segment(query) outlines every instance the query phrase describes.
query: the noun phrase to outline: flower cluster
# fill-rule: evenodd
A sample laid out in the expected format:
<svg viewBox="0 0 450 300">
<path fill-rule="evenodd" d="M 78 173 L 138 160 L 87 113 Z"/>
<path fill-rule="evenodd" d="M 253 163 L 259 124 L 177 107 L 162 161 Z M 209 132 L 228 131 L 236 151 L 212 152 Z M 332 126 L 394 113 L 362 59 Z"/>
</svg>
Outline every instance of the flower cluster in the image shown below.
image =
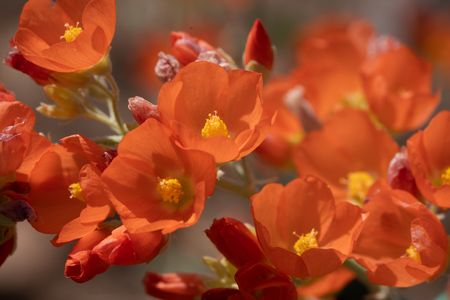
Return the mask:
<svg viewBox="0 0 450 300">
<path fill-rule="evenodd" d="M 367 287 L 368 292 L 388 300 L 390 291 L 380 286 L 409 287 L 431 280 L 445 271 L 448 253 L 447 235 L 441 221 L 450 205 L 450 153 L 447 148 L 450 111 L 443 111 L 434 116 L 425 129 L 417 131 L 401 146 L 396 141 L 397 134 L 415 130 L 426 123 L 438 105 L 440 94 L 431 88 L 431 66 L 394 37 L 380 36 L 366 21 L 338 18 L 316 23 L 306 29 L 297 47 L 298 62 L 287 76 L 271 76 L 276 56 L 270 37 L 260 20 L 256 20 L 248 35 L 241 64 L 235 62 L 226 51 L 184 32 L 172 32 L 170 53 L 160 52 L 153 72 L 163 81 L 156 104 L 137 96 L 129 99 L 129 110 L 136 124 L 123 124 L 118 111 L 118 87 L 112 75 L 109 51 L 115 28 L 115 0 L 68 1 L 30 0 L 24 6 L 6 63 L 34 79 L 54 104 L 41 104 L 37 110 L 48 117 L 61 119 L 88 118 L 109 126 L 115 134 L 99 140 L 76 134 L 55 141 L 33 130 L 35 117 L 32 109 L 15 99 L 15 95 L 0 86 L 0 265 L 14 252 L 16 222 L 28 220 L 36 231 L 54 235 L 52 242 L 55 246 L 72 243 L 73 247 L 66 260 L 65 276 L 77 282 L 86 282 L 114 265 L 133 265 L 151 261 L 165 248 L 172 233 L 197 223 L 217 188 L 226 189 L 250 201 L 253 226 L 227 216 L 215 220 L 205 233 L 224 258 L 203 257 L 213 274 L 203 275 L 192 273 L 146 274 L 144 284 L 148 294 L 163 299 L 300 299 L 336 294 L 355 277 Z M 260 168 L 289 172 L 291 180 L 266 178 Z"/>
</svg>

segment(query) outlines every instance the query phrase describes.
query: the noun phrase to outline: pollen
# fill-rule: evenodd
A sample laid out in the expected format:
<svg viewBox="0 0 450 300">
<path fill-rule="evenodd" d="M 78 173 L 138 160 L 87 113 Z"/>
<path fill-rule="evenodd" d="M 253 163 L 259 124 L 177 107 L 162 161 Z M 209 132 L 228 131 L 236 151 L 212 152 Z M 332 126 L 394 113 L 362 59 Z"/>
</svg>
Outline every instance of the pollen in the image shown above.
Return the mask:
<svg viewBox="0 0 450 300">
<path fill-rule="evenodd" d="M 364 201 L 370 188 L 375 181 L 372 175 L 367 172 L 361 171 L 353 172 L 348 174 L 346 182 L 347 184 L 348 197 L 362 204 Z"/>
<path fill-rule="evenodd" d="M 447 167 L 441 174 L 441 184 L 450 185 L 450 167 Z"/>
<path fill-rule="evenodd" d="M 59 38 L 63 40 L 64 40 L 68 43 L 70 43 L 76 40 L 77 38 L 83 31 L 82 27 L 79 26 L 79 22 L 77 22 L 75 26 L 69 25 L 68 23 L 64 24 L 65 28 L 66 28 L 64 34 Z"/>
<path fill-rule="evenodd" d="M 406 250 L 405 252 L 406 256 L 416 261 L 416 262 L 420 262 L 421 261 L 420 254 L 417 249 L 412 243 Z"/>
<path fill-rule="evenodd" d="M 201 135 L 205 138 L 222 136 L 223 137 L 229 137 L 229 132 L 227 127 L 224 121 L 218 116 L 217 111 L 216 112 L 215 110 L 213 114 L 210 113 L 206 119 L 205 123 L 201 131 Z"/>
<path fill-rule="evenodd" d="M 77 199 L 81 201 L 85 201 L 84 200 L 82 193 L 82 188 L 79 182 L 75 183 L 73 183 L 69 185 L 68 189 L 70 193 L 70 198 L 73 199 Z"/>
<path fill-rule="evenodd" d="M 166 202 L 174 204 L 178 204 L 183 196 L 183 187 L 179 180 L 175 178 L 163 178 L 165 179 L 160 179 L 158 184 L 157 187 L 157 191 L 161 198 L 162 198 L 163 202 Z"/>
<path fill-rule="evenodd" d="M 317 238 L 318 232 L 313 228 L 310 232 L 305 234 L 299 235 L 295 232 L 292 233 L 298 238 L 296 242 L 294 243 L 293 248 L 295 250 L 296 254 L 300 256 L 306 251 L 313 248 L 317 248 L 318 246 Z"/>
</svg>

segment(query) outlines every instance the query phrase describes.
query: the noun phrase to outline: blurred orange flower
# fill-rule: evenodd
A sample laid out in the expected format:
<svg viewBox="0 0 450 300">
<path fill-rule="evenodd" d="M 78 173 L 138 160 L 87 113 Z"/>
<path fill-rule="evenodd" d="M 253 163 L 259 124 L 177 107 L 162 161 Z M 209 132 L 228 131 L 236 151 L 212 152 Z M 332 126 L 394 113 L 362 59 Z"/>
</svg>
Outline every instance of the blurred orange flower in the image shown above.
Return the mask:
<svg viewBox="0 0 450 300">
<path fill-rule="evenodd" d="M 355 235 L 362 220 L 360 208 L 347 202 L 335 201 L 329 188 L 321 181 L 313 177 L 293 180 L 285 187 L 279 184 L 268 184 L 261 191 L 252 197 L 252 209 L 257 235 L 262 248 L 267 257 L 277 269 L 289 275 L 303 278 L 317 277 L 328 273 L 337 269 L 348 257 L 352 251 Z"/>
<path fill-rule="evenodd" d="M 384 186 L 369 194 L 369 200 L 363 208 L 368 213 L 363 223 L 362 231 L 355 242 L 353 255 L 359 263 L 367 269 L 369 280 L 376 284 L 392 286 L 405 287 L 419 284 L 432 278 L 441 272 L 446 267 L 448 240 L 443 226 L 434 214 L 430 212 L 427 208 L 410 194 L 400 190 L 392 190 Z"/>
<path fill-rule="evenodd" d="M 216 172 L 214 160 L 212 156 L 196 150 L 184 150 L 179 147 L 173 133 L 163 125 L 154 119 L 149 119 L 124 137 L 118 147 L 119 154 L 101 176 L 114 195 L 113 204 L 123 223 L 131 233 L 161 230 L 166 234 L 181 228 L 195 224 L 199 218 L 204 208 L 206 198 L 213 193 L 216 179 Z"/>
<path fill-rule="evenodd" d="M 407 152 L 411 170 L 420 191 L 427 200 L 441 207 L 450 208 L 450 153 L 446 144 L 450 141 L 448 131 L 450 124 L 450 111 L 442 111 L 433 118 L 429 124 L 423 131 L 419 131 L 407 141 Z"/>
<path fill-rule="evenodd" d="M 40 158 L 31 172 L 30 179 L 30 188 L 29 203 L 36 210 L 37 218 L 32 224 L 34 228 L 40 232 L 58 234 L 54 242 L 58 244 L 68 242 L 80 238 L 96 229 L 99 223 L 105 220 L 110 213 L 109 194 L 101 182 L 100 175 L 106 166 L 106 160 L 104 154 L 104 150 L 92 141 L 80 135 L 74 135 L 61 139 L 59 144 L 55 144 L 48 148 Z"/>
<path fill-rule="evenodd" d="M 73 72 L 88 69 L 100 61 L 108 52 L 115 31 L 116 13 L 116 5 L 115 0 L 80 0 L 76 1 L 64 0 L 53 1 L 49 0 L 29 0 L 23 8 L 20 18 L 18 30 L 14 37 L 13 43 L 27 60 L 45 69 L 58 72 Z"/>
<path fill-rule="evenodd" d="M 353 109 L 346 109 L 337 113 L 323 124 L 323 129 L 309 133 L 300 144 L 295 153 L 294 158 L 298 173 L 302 175 L 313 175 L 325 181 L 330 187 L 336 199 L 351 201 L 362 205 L 371 186 L 379 179 L 386 179 L 388 166 L 390 161 L 398 150 L 397 144 L 384 130 L 376 128 L 366 113 L 362 111 Z"/>
<path fill-rule="evenodd" d="M 239 70 L 227 71 L 215 64 L 204 62 L 197 62 L 184 67 L 173 80 L 162 87 L 158 98 L 158 107 L 162 122 L 173 128 L 180 140 L 182 147 L 186 149 L 195 149 L 204 151 L 213 155 L 217 163 L 222 163 L 239 159 L 250 153 L 262 142 L 271 123 L 272 115 L 265 113 L 261 96 L 262 90 L 262 76 L 257 73 Z M 206 77 L 209 83 L 204 85 Z"/>
<path fill-rule="evenodd" d="M 397 43 L 392 43 L 392 45 L 369 57 L 362 66 L 362 76 L 366 98 L 371 111 L 375 114 L 380 122 L 391 130 L 399 132 L 415 129 L 424 123 L 430 116 L 438 104 L 440 98 L 439 94 L 433 94 L 431 84 L 432 78 L 431 65 L 418 57 L 409 49 L 405 46 Z"/>
</svg>

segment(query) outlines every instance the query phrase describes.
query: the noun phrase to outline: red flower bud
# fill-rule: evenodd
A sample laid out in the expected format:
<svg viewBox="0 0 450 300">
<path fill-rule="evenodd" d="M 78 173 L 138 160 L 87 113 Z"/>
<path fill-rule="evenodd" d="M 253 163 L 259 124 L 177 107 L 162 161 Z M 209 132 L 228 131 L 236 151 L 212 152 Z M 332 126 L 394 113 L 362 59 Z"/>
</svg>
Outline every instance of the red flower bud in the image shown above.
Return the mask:
<svg viewBox="0 0 450 300">
<path fill-rule="evenodd" d="M 289 276 L 279 272 L 271 266 L 262 263 L 258 263 L 253 265 L 248 265 L 238 270 L 235 276 L 236 283 L 238 284 L 240 290 L 256 297 L 259 299 L 272 299 L 295 300 L 297 299 L 297 293 L 295 285 L 292 282 Z"/>
<path fill-rule="evenodd" d="M 220 252 L 235 266 L 239 268 L 248 263 L 254 263 L 266 260 L 263 253 L 254 234 L 240 221 L 230 218 L 223 218 L 221 219 L 215 220 L 210 229 L 205 231 L 208 237 L 215 245 Z"/>
<path fill-rule="evenodd" d="M 41 85 L 45 85 L 51 83 L 51 71 L 38 66 L 31 62 L 25 59 L 25 57 L 15 48 L 9 52 L 8 56 L 5 60 L 5 63 L 11 67 L 21 72 L 26 74 L 32 78 L 37 84 Z"/>
<path fill-rule="evenodd" d="M 128 232 L 124 226 L 121 226 L 112 231 L 112 233 L 93 248 L 93 251 L 106 262 L 111 265 L 126 265 L 137 264 L 147 262 L 154 258 L 159 252 L 166 242 L 166 238 L 159 231 L 151 232 L 136 233 L 132 234 Z"/>
<path fill-rule="evenodd" d="M 215 288 L 207 291 L 203 294 L 201 300 L 229 300 L 227 299 L 238 300 L 245 299 L 249 300 L 253 300 L 253 297 L 249 297 L 245 298 L 246 296 L 247 295 L 243 295 L 243 293 L 236 289 L 226 288 Z"/>
<path fill-rule="evenodd" d="M 131 111 L 134 118 L 138 124 L 142 124 L 146 119 L 153 118 L 157 120 L 160 118 L 157 106 L 148 101 L 141 97 L 135 96 L 137 97 L 133 97 L 128 100 L 128 109 Z"/>
<path fill-rule="evenodd" d="M 267 32 L 258 18 L 254 23 L 248 35 L 244 55 L 244 64 L 247 65 L 252 60 L 264 66 L 269 71 L 272 69 L 274 60 L 274 55 L 270 38 Z"/>
<path fill-rule="evenodd" d="M 98 274 L 105 272 L 108 268 L 109 264 L 101 259 L 97 254 L 92 251 L 95 246 L 106 237 L 109 233 L 105 231 L 98 230 L 88 234 L 79 240 L 68 257 L 66 261 L 64 274 L 68 278 L 80 283 L 90 280 Z"/>
<path fill-rule="evenodd" d="M 175 273 L 159 274 L 148 272 L 144 279 L 144 284 L 147 294 L 159 299 L 176 300 L 192 300 L 199 296 L 204 292 L 206 288 L 200 276 L 195 274 L 185 273 Z"/>
<path fill-rule="evenodd" d="M 389 165 L 387 174 L 388 182 L 392 188 L 404 190 L 417 197 L 419 196 L 419 192 L 413 175 L 410 168 L 406 148 L 402 148 L 400 152 L 396 153 Z"/>
<path fill-rule="evenodd" d="M 216 50 L 210 44 L 203 40 L 195 38 L 184 32 L 171 32 L 172 46 L 172 53 L 183 66 L 195 61 L 198 58 L 199 54 L 211 50 Z"/>
</svg>

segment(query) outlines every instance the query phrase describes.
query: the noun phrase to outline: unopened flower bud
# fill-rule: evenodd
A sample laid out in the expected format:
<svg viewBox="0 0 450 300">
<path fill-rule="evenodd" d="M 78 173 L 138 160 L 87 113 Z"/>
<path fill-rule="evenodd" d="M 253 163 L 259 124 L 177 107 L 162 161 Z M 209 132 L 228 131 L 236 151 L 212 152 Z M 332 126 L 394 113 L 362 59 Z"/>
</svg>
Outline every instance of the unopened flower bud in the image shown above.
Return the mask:
<svg viewBox="0 0 450 300">
<path fill-rule="evenodd" d="M 268 71 L 272 70 L 274 59 L 274 55 L 271 41 L 269 36 L 267 32 L 258 18 L 254 23 L 248 35 L 243 60 L 246 67 L 253 61 L 265 67 Z"/>
<path fill-rule="evenodd" d="M 13 48 L 9 53 L 5 61 L 6 64 L 15 69 L 30 76 L 36 83 L 40 85 L 44 85 L 48 84 L 52 82 L 51 74 L 52 72 L 48 70 L 38 66 L 27 60 L 25 58 L 19 51 L 17 48 Z"/>
<path fill-rule="evenodd" d="M 159 58 L 155 66 L 155 73 L 156 75 L 162 82 L 166 82 L 172 80 L 178 72 L 180 68 L 180 64 L 179 62 L 174 56 L 160 52 L 158 55 Z"/>
<path fill-rule="evenodd" d="M 142 124 L 146 120 L 150 118 L 154 119 L 159 120 L 160 118 L 157 105 L 150 102 L 141 97 L 137 96 L 135 97 L 129 98 L 128 103 L 128 109 L 131 111 L 134 118 L 138 124 Z"/>
<path fill-rule="evenodd" d="M 415 196 L 419 196 L 419 192 L 416 184 L 415 179 L 411 171 L 408 159 L 406 148 L 402 148 L 400 152 L 396 153 L 389 165 L 387 174 L 387 178 L 388 182 L 392 188 L 404 190 L 410 193 Z"/>
<path fill-rule="evenodd" d="M 171 32 L 172 46 L 172 53 L 183 66 L 195 61 L 198 57 L 200 53 L 215 49 L 212 46 L 204 40 L 198 39 L 184 32 Z"/>
</svg>

